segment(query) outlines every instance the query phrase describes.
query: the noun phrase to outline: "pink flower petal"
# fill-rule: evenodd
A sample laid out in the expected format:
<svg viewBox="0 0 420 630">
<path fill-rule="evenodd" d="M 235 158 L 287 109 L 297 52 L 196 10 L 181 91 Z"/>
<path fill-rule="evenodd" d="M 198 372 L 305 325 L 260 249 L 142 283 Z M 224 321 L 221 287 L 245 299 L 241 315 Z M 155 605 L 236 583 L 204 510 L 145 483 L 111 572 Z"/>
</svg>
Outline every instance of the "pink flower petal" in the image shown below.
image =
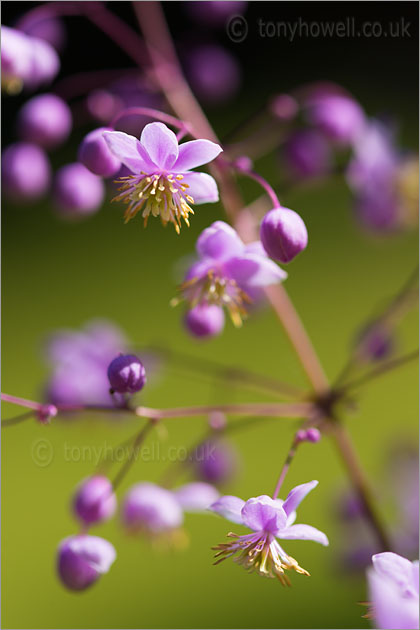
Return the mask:
<svg viewBox="0 0 420 630">
<path fill-rule="evenodd" d="M 283 505 L 283 509 L 285 510 L 286 514 L 289 514 L 296 509 L 309 492 L 313 489 L 318 485 L 318 481 L 314 480 L 297 486 L 290 491 Z"/>
<path fill-rule="evenodd" d="M 178 143 L 175 134 L 165 124 L 158 122 L 146 124 L 141 134 L 140 142 L 149 155 L 151 160 L 162 170 L 171 169 L 178 157 Z"/>
<path fill-rule="evenodd" d="M 327 537 L 324 533 L 317 529 L 309 525 L 303 524 L 295 524 L 297 525 L 292 525 L 282 530 L 277 534 L 278 538 L 282 539 L 299 540 L 309 540 L 317 542 L 325 546 L 329 546 L 329 542 Z"/>
<path fill-rule="evenodd" d="M 221 497 L 214 503 L 208 509 L 218 514 L 226 519 L 230 521 L 238 524 L 242 524 L 242 518 L 241 511 L 245 504 L 243 500 L 235 496 L 230 495 L 226 495 Z"/>
<path fill-rule="evenodd" d="M 205 173 L 193 172 L 185 173 L 182 182 L 188 184 L 189 187 L 186 192 L 193 198 L 195 204 L 212 203 L 219 201 L 219 195 L 216 182 L 213 177 Z"/>
<path fill-rule="evenodd" d="M 179 155 L 173 167 L 173 171 L 182 173 L 198 166 L 200 166 L 209 162 L 216 158 L 223 150 L 220 146 L 215 143 L 205 139 L 201 139 L 183 143 L 179 147 Z"/>
</svg>

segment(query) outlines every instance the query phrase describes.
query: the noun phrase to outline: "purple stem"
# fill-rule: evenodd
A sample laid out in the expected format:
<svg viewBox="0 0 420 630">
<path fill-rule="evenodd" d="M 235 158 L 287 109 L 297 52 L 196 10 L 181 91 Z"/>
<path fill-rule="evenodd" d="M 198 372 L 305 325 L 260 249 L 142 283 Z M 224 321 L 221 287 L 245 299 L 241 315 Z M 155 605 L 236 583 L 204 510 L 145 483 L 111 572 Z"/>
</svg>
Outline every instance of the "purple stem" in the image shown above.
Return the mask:
<svg viewBox="0 0 420 630">
<path fill-rule="evenodd" d="M 262 176 L 255 172 L 235 165 L 234 166 L 238 172 L 252 179 L 258 183 L 265 191 L 269 197 L 273 204 L 274 208 L 280 208 L 281 204 L 274 190 L 271 186 Z"/>
<path fill-rule="evenodd" d="M 114 117 L 110 123 L 110 127 L 115 127 L 116 123 L 125 116 L 133 115 L 144 116 L 149 116 L 152 118 L 156 118 L 173 126 L 181 130 L 184 134 L 191 133 L 188 124 L 171 115 L 149 107 L 130 107 L 121 111 Z"/>
</svg>

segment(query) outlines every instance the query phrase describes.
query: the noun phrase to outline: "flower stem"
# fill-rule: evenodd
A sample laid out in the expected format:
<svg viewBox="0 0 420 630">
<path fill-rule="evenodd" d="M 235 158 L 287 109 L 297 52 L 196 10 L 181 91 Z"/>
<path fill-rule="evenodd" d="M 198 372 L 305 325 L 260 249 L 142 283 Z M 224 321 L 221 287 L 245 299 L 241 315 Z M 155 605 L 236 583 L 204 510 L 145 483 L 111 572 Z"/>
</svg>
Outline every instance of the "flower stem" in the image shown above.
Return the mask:
<svg viewBox="0 0 420 630">
<path fill-rule="evenodd" d="M 184 133 L 189 133 L 189 124 L 171 115 L 153 108 L 145 107 L 129 107 L 118 112 L 117 114 L 110 123 L 110 127 L 115 127 L 116 123 L 123 117 L 132 115 L 147 116 L 160 120 L 179 129 Z"/>
<path fill-rule="evenodd" d="M 242 168 L 236 166 L 237 170 L 242 174 L 252 179 L 258 183 L 265 191 L 269 197 L 273 204 L 273 208 L 277 208 L 282 207 L 279 200 L 274 190 L 268 182 L 260 175 L 254 171 Z"/>
<path fill-rule="evenodd" d="M 295 438 L 294 439 L 288 453 L 284 464 L 279 476 L 272 498 L 275 499 L 278 497 L 280 490 L 294 457 L 296 453 L 297 448 L 300 442 Z"/>
</svg>

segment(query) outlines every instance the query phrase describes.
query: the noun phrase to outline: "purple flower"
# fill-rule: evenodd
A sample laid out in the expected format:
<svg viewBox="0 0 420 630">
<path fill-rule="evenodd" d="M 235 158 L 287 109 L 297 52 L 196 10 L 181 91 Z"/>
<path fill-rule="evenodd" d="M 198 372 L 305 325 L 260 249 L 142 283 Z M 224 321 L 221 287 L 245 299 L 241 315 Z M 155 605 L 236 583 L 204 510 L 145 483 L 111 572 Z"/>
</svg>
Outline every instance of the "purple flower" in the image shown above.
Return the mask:
<svg viewBox="0 0 420 630">
<path fill-rule="evenodd" d="M 245 245 L 232 227 L 221 221 L 217 221 L 203 231 L 197 241 L 196 249 L 200 259 L 191 266 L 186 275 L 184 283 L 180 287 L 181 292 L 191 308 L 201 305 L 215 305 L 219 307 L 226 307 L 235 325 L 240 326 L 246 313 L 246 306 L 252 302 L 249 294 L 259 288 L 280 282 L 286 278 L 287 274 L 268 258 L 261 244 L 257 242 Z M 175 304 L 180 300 L 176 299 L 171 303 Z"/>
<path fill-rule="evenodd" d="M 283 263 L 289 263 L 302 251 L 306 248 L 308 241 L 308 236 L 305 224 L 301 218 L 297 213 L 290 209 L 281 207 L 282 208 L 274 208 L 265 215 L 261 224 L 260 233 L 261 242 L 265 250 L 270 257 Z"/>
<path fill-rule="evenodd" d="M 372 556 L 372 567 L 368 569 L 367 576 L 373 616 L 376 622 L 375 627 L 383 629 L 389 629 L 410 630 L 419 628 L 419 563 L 410 561 L 403 557 L 391 552 L 384 552 Z"/>
<path fill-rule="evenodd" d="M 232 98 L 238 90 L 241 80 L 241 70 L 236 59 L 231 53 L 220 46 L 213 44 L 198 47 L 188 51 L 188 55 L 186 59 L 186 66 L 187 74 L 195 93 L 204 101 L 211 104 L 217 104 L 222 103 Z"/>
<path fill-rule="evenodd" d="M 70 109 L 66 102 L 62 99 L 54 94 L 42 94 L 31 99 L 24 104 L 19 113 L 17 123 L 20 136 L 23 140 L 37 144 L 45 148 L 50 149 L 55 147 L 64 142 L 68 137 L 70 133 L 72 125 L 72 117 Z"/>
<path fill-rule="evenodd" d="M 111 389 L 116 392 L 124 394 L 127 393 L 132 394 L 141 390 L 144 386 L 146 382 L 146 371 L 141 361 L 135 355 L 120 355 L 112 360 L 108 367 L 107 374 Z"/>
<path fill-rule="evenodd" d="M 361 223 L 370 230 L 381 232 L 391 231 L 404 226 L 409 226 L 413 224 L 413 217 L 417 214 L 418 206 L 418 161 L 412 156 L 402 155 L 397 148 L 392 130 L 377 120 L 372 120 L 366 127 L 363 134 L 355 144 L 353 157 L 347 170 L 347 181 L 355 196 L 355 212 Z"/>
<path fill-rule="evenodd" d="M 312 540 L 325 546 L 329 544 L 325 534 L 311 526 L 302 524 L 293 524 L 296 518 L 296 509 L 303 499 L 319 482 L 313 481 L 295 487 L 290 491 L 285 501 L 264 495 L 244 501 L 234 496 L 224 496 L 209 507 L 212 511 L 235 523 L 245 525 L 255 533 L 240 536 L 232 533 L 227 535 L 235 540 L 228 543 L 223 543 L 213 548 L 217 551 L 218 563 L 232 556 L 236 556 L 235 560 L 249 570 L 255 570 L 261 575 L 268 577 L 277 577 L 282 584 L 289 584 L 289 580 L 284 571 L 290 568 L 304 575 L 310 574 L 299 565 L 296 560 L 288 555 L 277 541 L 277 539 L 302 540 Z"/>
<path fill-rule="evenodd" d="M 284 148 L 284 156 L 287 166 L 293 177 L 302 179 L 306 178 L 326 176 L 329 172 L 331 167 L 331 149 L 328 141 L 322 133 L 314 129 L 304 129 L 294 132 L 288 139 Z"/>
<path fill-rule="evenodd" d="M 194 336 L 200 338 L 208 338 L 213 337 L 219 334 L 223 331 L 225 320 L 224 312 L 222 308 L 214 304 L 209 305 L 205 304 L 198 304 L 194 307 L 186 312 L 184 322 L 188 332 Z"/>
<path fill-rule="evenodd" d="M 395 348 L 395 338 L 390 327 L 380 322 L 374 322 L 363 329 L 359 334 L 356 342 L 357 356 L 363 361 L 380 361 L 390 356 L 393 352 Z"/>
<path fill-rule="evenodd" d="M 161 487 L 155 484 L 147 482 L 141 482 L 132 487 L 127 494 L 124 501 L 122 515 L 123 522 L 129 531 L 144 533 L 150 536 L 170 535 L 182 525 L 184 518 L 184 512 L 204 512 L 218 498 L 219 494 L 217 490 L 209 484 L 201 482 L 193 482 L 180 487 L 173 491 Z"/>
<path fill-rule="evenodd" d="M 59 169 L 55 176 L 53 196 L 54 196 L 54 203 L 58 213 L 61 217 L 69 219 L 76 219 L 90 215 L 98 211 L 103 201 L 105 191 L 104 184 L 101 178 L 93 174 L 81 163 L 75 162 L 64 166 Z"/>
<path fill-rule="evenodd" d="M 127 223 L 141 210 L 145 226 L 149 216 L 160 216 L 163 226 L 171 221 L 179 234 L 182 218 L 189 226 L 189 214 L 193 213 L 191 205 L 218 201 L 218 192 L 215 180 L 207 173 L 189 172 L 193 168 L 205 164 L 217 157 L 222 150 L 218 145 L 208 140 L 196 140 L 183 143 L 179 146 L 175 135 L 165 124 L 154 122 L 145 126 L 139 140 L 122 132 L 104 132 L 104 136 L 112 153 L 135 174 L 121 178 L 120 194 L 114 199 L 129 204 L 124 216 Z"/>
<path fill-rule="evenodd" d="M 112 400 L 109 391 L 109 384 L 107 376 L 107 369 L 111 360 L 120 352 L 127 348 L 128 343 L 122 332 L 114 325 L 105 321 L 95 321 L 88 323 L 81 331 L 64 330 L 53 334 L 48 341 L 46 351 L 47 357 L 52 366 L 52 372 L 47 387 L 47 394 L 48 400 L 56 404 L 111 404 Z"/>
<path fill-rule="evenodd" d="M 235 470 L 237 461 L 236 454 L 229 445 L 219 440 L 212 440 L 210 439 L 199 445 L 195 450 L 193 456 L 193 462 L 196 476 L 204 481 L 217 484 L 226 482 L 233 474 Z"/>
<path fill-rule="evenodd" d="M 57 74 L 60 68 L 60 63 L 58 55 L 52 46 L 42 39 L 32 37 L 9 27 L 1 26 L 1 58 L 2 82 L 8 92 L 13 93 L 19 92 L 23 85 L 31 89 L 35 89 L 44 83 L 50 82 Z"/>
<path fill-rule="evenodd" d="M 353 99 L 346 95 L 332 93 L 328 90 L 324 93 L 319 90 L 307 99 L 306 106 L 306 114 L 309 121 L 325 133 L 329 138 L 343 144 L 352 143 L 360 137 L 364 129 L 365 121 L 365 116 L 363 111 L 359 104 Z"/>
<path fill-rule="evenodd" d="M 46 194 L 50 186 L 51 180 L 51 167 L 47 156 L 43 150 L 34 144 L 20 142 L 9 145 L 2 153 L 2 184 L 5 195 L 10 199 L 16 202 L 25 202 L 37 200 Z"/>
<path fill-rule="evenodd" d="M 103 131 L 112 131 L 109 128 L 103 127 L 94 130 L 87 134 L 80 146 L 78 154 L 78 159 L 94 174 L 104 177 L 108 177 L 118 172 L 121 167 L 121 162 L 110 150 L 103 136 Z"/>
<path fill-rule="evenodd" d="M 76 515 L 82 522 L 88 525 L 101 522 L 107 520 L 112 517 L 116 510 L 117 502 L 113 489 L 112 483 L 105 476 L 97 475 L 83 481 L 78 488 L 74 497 L 73 504 L 73 508 Z"/>
<path fill-rule="evenodd" d="M 180 504 L 172 492 L 155 484 L 147 482 L 135 484 L 128 492 L 124 500 L 122 512 L 122 518 L 125 525 L 131 532 L 142 532 L 151 535 L 164 533 L 180 527 L 183 522 L 183 511 Z"/>
<path fill-rule="evenodd" d="M 61 542 L 58 550 L 57 567 L 59 576 L 64 585 L 71 590 L 79 591 L 84 590 L 91 585 L 103 574 L 108 572 L 116 557 L 116 553 L 112 544 L 100 537 L 84 535 L 77 535 L 66 538 Z"/>
</svg>

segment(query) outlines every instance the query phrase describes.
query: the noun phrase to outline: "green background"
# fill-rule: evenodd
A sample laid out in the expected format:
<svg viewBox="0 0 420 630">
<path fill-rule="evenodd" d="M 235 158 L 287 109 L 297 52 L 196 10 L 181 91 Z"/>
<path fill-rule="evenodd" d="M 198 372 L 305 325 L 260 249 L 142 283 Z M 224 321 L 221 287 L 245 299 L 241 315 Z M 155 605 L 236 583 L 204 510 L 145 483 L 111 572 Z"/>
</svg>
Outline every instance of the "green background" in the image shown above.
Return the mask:
<svg viewBox="0 0 420 630">
<path fill-rule="evenodd" d="M 117 444 L 134 433 L 137 422 L 87 417 L 78 422 L 56 420 L 47 428 L 30 421 L 2 431 L 2 599 L 3 627 L 16 628 L 181 628 L 208 627 L 369 628 L 358 602 L 367 598 L 364 576 L 349 576 L 338 563 L 345 541 L 333 514 L 333 499 L 346 488 L 346 477 L 332 444 L 327 437 L 317 446 L 304 445 L 286 480 L 284 491 L 316 477 L 320 483 L 299 510 L 299 519 L 327 532 L 331 547 L 291 541 L 286 548 L 313 576 L 291 575 L 293 588 L 284 590 L 277 582 L 250 575 L 230 561 L 213 568 L 211 546 L 223 541 L 230 525 L 211 515 L 187 515 L 185 524 L 191 541 L 187 551 L 161 552 L 123 533 L 116 519 L 91 531 L 113 542 L 119 554 L 113 568 L 91 589 L 79 595 L 65 591 L 54 575 L 55 552 L 58 541 L 78 528 L 69 510 L 69 499 L 76 484 L 94 470 L 93 449 Z M 77 328 L 89 319 L 103 317 L 117 322 L 138 347 L 156 343 L 304 386 L 306 382 L 275 316 L 267 309 L 252 316 L 238 332 L 228 322 L 223 336 L 208 343 L 196 343 L 185 334 L 180 323 L 182 308 L 172 309 L 167 305 L 174 293 L 178 260 L 193 251 L 196 236 L 211 222 L 224 217 L 221 204 L 199 207 L 189 229 L 183 229 L 180 237 L 154 220 L 144 232 L 139 219 L 123 226 L 120 207 L 106 203 L 98 214 L 79 224 L 63 224 L 54 217 L 47 203 L 26 208 L 3 204 L 3 391 L 39 400 L 47 372 L 41 356 L 42 340 L 51 330 L 64 327 Z M 416 265 L 418 253 L 416 232 L 383 239 L 370 239 L 357 228 L 351 214 L 351 198 L 342 178 L 337 178 L 327 184 L 307 186 L 281 196 L 285 204 L 303 215 L 311 240 L 307 251 L 288 267 L 287 286 L 331 378 L 338 373 L 346 359 L 352 334 L 374 308 L 400 288 Z M 417 365 L 411 364 L 376 381 L 359 393 L 357 410 L 346 419 L 365 470 L 380 487 L 390 445 L 401 442 L 417 443 Z M 246 498 L 271 491 L 287 451 L 296 424 L 292 420 L 270 420 L 237 433 L 233 438 L 241 456 L 240 472 L 225 491 Z M 186 376 L 172 362 L 141 397 L 145 405 L 161 407 L 264 399 L 248 389 Z M 137 462 L 120 488 L 119 497 L 136 480 L 158 480 L 166 465 L 163 459 L 170 445 L 192 445 L 206 427 L 203 419 L 180 419 L 166 422 L 167 435 L 152 434 L 149 445 L 160 443 L 160 461 Z M 401 98 L 381 82 L 376 87 L 352 76 L 347 82 L 372 114 L 384 100 L 400 120 L 406 146 L 416 147 L 415 103 Z M 254 92 L 246 101 L 212 114 L 216 128 L 224 130 L 263 100 Z M 402 352 L 417 348 L 417 316 L 410 312 L 400 329 L 399 347 Z M 38 466 L 32 455 L 40 438 L 48 440 L 53 456 L 49 466 Z M 391 526 L 396 520 L 395 505 L 384 499 L 379 508 Z M 260 167 L 267 179 L 278 180 L 275 158 Z M 92 446 L 79 461 L 70 461 L 65 452 L 81 446 Z M 76 142 L 60 152 L 58 162 L 75 159 Z M 245 196 L 250 202 L 258 189 L 244 185 Z M 4 404 L 3 417 L 11 417 L 17 409 Z M 318 78 L 325 77 L 329 68 L 322 68 Z M 274 87 L 281 88 L 281 78 L 277 75 Z"/>
</svg>

